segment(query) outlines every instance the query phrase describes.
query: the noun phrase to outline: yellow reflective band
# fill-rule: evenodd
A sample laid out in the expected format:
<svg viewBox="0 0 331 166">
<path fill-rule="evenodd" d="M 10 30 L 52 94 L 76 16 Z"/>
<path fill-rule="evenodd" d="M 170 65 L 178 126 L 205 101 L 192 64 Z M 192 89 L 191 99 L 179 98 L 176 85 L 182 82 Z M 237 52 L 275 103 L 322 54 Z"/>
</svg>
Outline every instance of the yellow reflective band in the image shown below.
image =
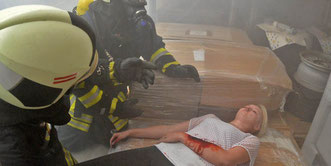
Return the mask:
<svg viewBox="0 0 331 166">
<path fill-rule="evenodd" d="M 66 162 L 68 166 L 70 166 L 71 165 L 70 160 L 68 157 L 67 151 L 63 148 L 64 153 Z"/>
<path fill-rule="evenodd" d="M 86 114 L 82 114 L 82 116 L 80 117 L 76 117 L 72 116 L 73 119 L 87 123 L 91 124 L 93 120 L 93 116 Z"/>
<path fill-rule="evenodd" d="M 110 76 L 110 79 L 115 79 L 114 74 L 114 62 L 115 61 L 109 63 Z"/>
<path fill-rule="evenodd" d="M 72 166 L 76 163 L 75 160 L 75 158 L 74 160 L 70 152 L 68 151 L 63 147 L 64 155 L 65 155 L 65 159 L 67 163 L 68 166 Z"/>
<path fill-rule="evenodd" d="M 158 50 L 151 56 L 150 61 L 151 62 L 153 62 L 156 57 L 161 53 L 167 51 L 165 48 L 161 48 Z"/>
<path fill-rule="evenodd" d="M 126 99 L 126 97 L 123 92 L 119 92 L 118 97 L 117 95 L 118 100 L 119 98 L 121 102 L 124 102 Z"/>
<path fill-rule="evenodd" d="M 93 119 L 93 116 L 86 114 L 82 114 L 81 117 L 75 117 L 74 114 L 75 110 L 71 109 L 70 108 L 69 113 L 70 115 L 72 119 L 73 119 L 87 123 L 90 123 L 88 124 L 92 123 Z"/>
<path fill-rule="evenodd" d="M 74 128 L 78 129 L 82 131 L 88 132 L 90 125 L 83 122 L 81 122 L 72 118 L 70 122 L 69 121 L 68 125 Z"/>
<path fill-rule="evenodd" d="M 70 116 L 73 117 L 74 117 L 74 110 L 70 109 L 69 112 Z"/>
<path fill-rule="evenodd" d="M 74 110 L 76 102 L 76 96 L 72 95 L 70 95 L 70 111 L 71 109 Z"/>
<path fill-rule="evenodd" d="M 128 123 L 128 119 L 120 119 L 122 120 L 117 121 L 114 125 L 117 131 L 119 131 Z"/>
<path fill-rule="evenodd" d="M 75 117 L 74 114 L 75 110 L 74 110 L 76 102 L 76 100 L 71 106 L 69 112 L 69 113 L 71 117 L 72 118 L 76 120 L 77 120 L 87 123 L 92 123 L 93 119 L 93 116 L 86 114 L 82 114 L 80 118 L 79 117 Z"/>
<path fill-rule="evenodd" d="M 109 113 L 112 114 L 113 114 L 116 109 L 117 104 L 118 100 L 117 98 L 113 98 L 111 105 L 111 107 Z"/>
<path fill-rule="evenodd" d="M 76 98 L 73 94 L 70 98 L 70 103 L 71 103 L 69 111 L 70 116 L 73 117 L 74 115 L 74 111 L 76 103 Z"/>
<path fill-rule="evenodd" d="M 108 117 L 112 123 L 114 123 L 120 118 L 118 117 L 114 117 L 113 115 L 109 115 Z"/>
<path fill-rule="evenodd" d="M 176 61 L 172 62 L 170 62 L 164 65 L 162 70 L 163 74 L 169 66 L 172 65 L 179 65 L 180 63 Z"/>
<path fill-rule="evenodd" d="M 52 128 L 51 125 L 52 124 L 46 123 L 45 128 L 46 126 L 46 130 L 45 139 L 46 141 L 50 141 L 50 133 Z"/>
<path fill-rule="evenodd" d="M 95 94 L 96 91 L 99 90 L 98 86 L 95 85 L 91 90 L 91 91 L 84 95 L 85 96 L 79 97 L 80 102 L 81 101 L 84 101 L 88 99 L 94 94 Z"/>
<path fill-rule="evenodd" d="M 46 141 L 50 141 L 50 136 L 47 132 L 45 138 Z"/>
<path fill-rule="evenodd" d="M 95 0 L 79 0 L 79 1 L 77 5 L 76 14 L 79 15 L 84 15 L 89 9 L 89 5 Z"/>
<path fill-rule="evenodd" d="M 87 108 L 88 108 L 94 105 L 100 101 L 102 97 L 103 93 L 103 91 L 98 88 L 99 87 L 95 85 L 90 92 L 89 92 L 85 95 L 79 98 L 79 99 L 86 109 Z"/>
<path fill-rule="evenodd" d="M 88 108 L 94 105 L 100 101 L 102 99 L 103 91 L 100 90 L 100 92 L 97 97 L 93 99 L 90 103 L 86 104 L 83 105 L 87 108 Z"/>
<path fill-rule="evenodd" d="M 75 107 L 76 103 L 76 99 L 71 105 L 69 111 L 69 112 L 72 111 L 74 112 Z"/>
<path fill-rule="evenodd" d="M 76 97 L 72 97 L 70 100 L 70 104 L 74 103 L 76 101 Z"/>
<path fill-rule="evenodd" d="M 109 75 L 110 73 L 110 78 L 112 81 L 115 87 L 116 86 L 120 85 L 123 83 L 119 83 L 117 79 L 115 78 L 114 73 L 115 73 L 114 68 L 114 63 L 116 62 L 112 61 L 114 62 L 109 63 L 109 68 L 110 72 Z"/>
<path fill-rule="evenodd" d="M 173 56 L 167 51 L 165 51 L 159 54 L 153 59 L 154 60 L 151 62 L 155 64 L 158 59 L 166 55 L 168 55 Z"/>
<path fill-rule="evenodd" d="M 70 104 L 74 102 L 76 99 L 76 95 L 75 97 L 72 93 L 70 96 Z"/>
</svg>

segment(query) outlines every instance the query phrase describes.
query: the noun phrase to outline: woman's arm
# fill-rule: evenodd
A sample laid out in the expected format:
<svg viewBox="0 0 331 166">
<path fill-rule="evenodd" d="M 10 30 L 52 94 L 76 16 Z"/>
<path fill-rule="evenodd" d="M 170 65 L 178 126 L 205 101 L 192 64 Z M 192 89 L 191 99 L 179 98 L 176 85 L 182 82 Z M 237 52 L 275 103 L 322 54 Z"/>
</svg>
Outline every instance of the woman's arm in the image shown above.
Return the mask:
<svg viewBox="0 0 331 166">
<path fill-rule="evenodd" d="M 114 134 L 110 141 L 110 144 L 113 145 L 120 141 L 120 140 L 124 139 L 128 137 L 139 138 L 147 138 L 158 139 L 164 136 L 169 133 L 178 132 L 185 132 L 193 128 L 198 125 L 204 120 L 207 118 L 217 118 L 216 116 L 212 114 L 208 114 L 203 116 L 194 118 L 189 121 L 187 121 L 180 123 L 172 125 L 163 125 L 137 129 L 130 129 L 126 131 L 117 133 Z"/>
<path fill-rule="evenodd" d="M 139 138 L 147 138 L 158 139 L 162 137 L 168 133 L 175 132 L 186 132 L 188 128 L 189 122 L 190 121 L 186 121 L 184 122 L 172 125 L 163 125 L 148 127 L 149 128 L 131 129 L 133 130 L 129 131 L 130 135 L 130 137 Z"/>
<path fill-rule="evenodd" d="M 221 147 L 216 145 L 197 138 L 191 136 L 183 132 L 173 132 L 175 133 L 170 133 L 166 135 L 159 140 L 162 142 L 181 142 L 197 154 L 207 161 L 217 166 L 230 166 L 245 163 L 251 160 L 250 159 L 248 152 L 242 147 L 238 146 L 236 146 L 228 150 L 225 150 Z"/>
<path fill-rule="evenodd" d="M 181 140 L 181 142 L 207 161 L 215 165 L 226 166 L 230 166 L 239 164 L 244 163 L 250 161 L 249 155 L 247 151 L 243 148 L 238 146 L 228 150 L 225 150 L 219 146 L 191 136 L 185 133 L 183 133 L 184 137 Z"/>
<path fill-rule="evenodd" d="M 114 134 L 110 141 L 111 145 L 113 145 L 120 141 L 120 140 L 124 139 L 128 137 L 139 138 L 145 138 L 158 139 L 169 133 L 176 132 L 185 132 L 188 130 L 189 122 L 190 121 L 186 121 L 184 122 L 172 125 L 162 125 L 149 127 L 145 128 L 129 129 L 129 130 L 117 133 Z"/>
</svg>

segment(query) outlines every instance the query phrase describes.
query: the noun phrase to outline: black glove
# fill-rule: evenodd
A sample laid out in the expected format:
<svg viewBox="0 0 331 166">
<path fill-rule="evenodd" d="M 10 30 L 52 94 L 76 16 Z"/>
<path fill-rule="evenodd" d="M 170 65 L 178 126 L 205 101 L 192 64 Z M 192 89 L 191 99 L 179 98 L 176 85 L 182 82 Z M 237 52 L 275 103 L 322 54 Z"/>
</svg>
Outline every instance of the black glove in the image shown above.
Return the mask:
<svg viewBox="0 0 331 166">
<path fill-rule="evenodd" d="M 130 99 L 125 101 L 124 101 L 121 106 L 118 107 L 119 109 L 115 111 L 113 115 L 116 116 L 117 116 L 122 119 L 124 119 L 128 118 L 128 119 L 140 116 L 143 112 L 143 111 L 134 107 L 138 102 L 138 99 Z"/>
<path fill-rule="evenodd" d="M 146 90 L 149 86 L 154 84 L 154 80 L 155 76 L 152 70 L 156 69 L 155 65 L 149 62 L 133 57 L 132 58 L 128 58 L 121 61 L 117 64 L 116 65 L 116 70 L 115 70 L 117 77 L 121 82 L 125 83 L 129 83 L 132 81 L 136 81 L 142 84 Z"/>
<path fill-rule="evenodd" d="M 171 65 L 166 69 L 165 74 L 170 77 L 181 78 L 193 78 L 196 82 L 200 82 L 200 79 L 199 74 L 197 70 L 194 66 L 190 65 Z"/>
</svg>

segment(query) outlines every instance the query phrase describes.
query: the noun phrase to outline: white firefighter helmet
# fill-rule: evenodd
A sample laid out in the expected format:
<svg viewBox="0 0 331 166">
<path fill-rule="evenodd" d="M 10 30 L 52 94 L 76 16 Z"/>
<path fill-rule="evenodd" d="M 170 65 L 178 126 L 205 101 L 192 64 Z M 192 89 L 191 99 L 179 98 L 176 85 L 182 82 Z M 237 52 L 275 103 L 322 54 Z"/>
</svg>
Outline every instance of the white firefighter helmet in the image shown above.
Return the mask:
<svg viewBox="0 0 331 166">
<path fill-rule="evenodd" d="M 75 15 L 59 9 L 47 6 L 37 5 L 29 5 L 25 6 L 19 6 L 6 9 L 0 11 L 0 98 L 6 102 L 23 109 L 40 109 L 49 107 L 56 102 L 72 87 L 81 80 L 89 76 L 94 70 L 98 60 L 97 54 L 95 50 L 95 37 L 93 31 L 83 19 Z"/>
</svg>

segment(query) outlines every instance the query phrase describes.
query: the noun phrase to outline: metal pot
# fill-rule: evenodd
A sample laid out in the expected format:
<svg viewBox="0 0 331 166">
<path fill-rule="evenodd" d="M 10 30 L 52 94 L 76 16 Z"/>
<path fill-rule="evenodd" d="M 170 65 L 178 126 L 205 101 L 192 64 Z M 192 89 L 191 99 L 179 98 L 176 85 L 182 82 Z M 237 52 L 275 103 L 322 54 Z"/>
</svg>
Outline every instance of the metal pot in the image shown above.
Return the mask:
<svg viewBox="0 0 331 166">
<path fill-rule="evenodd" d="M 298 68 L 295 74 L 294 73 L 294 78 L 298 83 L 307 88 L 317 92 L 323 93 L 329 77 L 331 70 L 331 56 L 319 52 L 308 50 L 305 51 L 300 53 L 301 63 Z"/>
</svg>

